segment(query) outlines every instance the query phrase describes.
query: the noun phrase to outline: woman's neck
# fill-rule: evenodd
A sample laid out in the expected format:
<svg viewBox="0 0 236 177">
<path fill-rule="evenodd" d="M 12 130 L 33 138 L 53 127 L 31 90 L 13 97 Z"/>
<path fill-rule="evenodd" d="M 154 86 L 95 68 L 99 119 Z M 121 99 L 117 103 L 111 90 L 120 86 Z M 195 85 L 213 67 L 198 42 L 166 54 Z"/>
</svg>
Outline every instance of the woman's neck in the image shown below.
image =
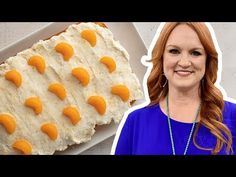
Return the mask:
<svg viewBox="0 0 236 177">
<path fill-rule="evenodd" d="M 187 90 L 182 91 L 171 87 L 169 87 L 168 95 L 169 99 L 168 101 L 169 103 L 169 112 L 170 118 L 174 119 L 174 120 L 186 123 L 192 123 L 195 119 L 196 114 L 200 104 L 200 98 L 199 87 L 197 87 Z M 161 99 L 160 106 L 163 112 L 167 115 L 167 111 L 166 98 L 162 100 Z M 200 114 L 197 119 L 198 122 L 200 119 Z"/>
<path fill-rule="evenodd" d="M 182 106 L 186 107 L 187 105 L 191 105 L 195 104 L 199 105 L 200 103 L 200 96 L 199 87 L 197 86 L 187 90 L 183 90 L 177 89 L 173 87 L 169 87 L 168 95 L 169 97 L 169 102 L 170 104 L 182 107 Z"/>
</svg>

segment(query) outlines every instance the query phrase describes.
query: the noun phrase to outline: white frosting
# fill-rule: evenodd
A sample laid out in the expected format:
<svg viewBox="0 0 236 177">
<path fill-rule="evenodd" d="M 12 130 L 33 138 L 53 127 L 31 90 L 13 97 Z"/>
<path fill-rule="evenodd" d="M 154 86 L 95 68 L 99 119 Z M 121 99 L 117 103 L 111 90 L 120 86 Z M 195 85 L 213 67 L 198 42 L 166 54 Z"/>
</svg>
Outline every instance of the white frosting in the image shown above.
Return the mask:
<svg viewBox="0 0 236 177">
<path fill-rule="evenodd" d="M 32 144 L 33 149 L 33 154 L 52 154 L 57 150 L 61 151 L 66 149 L 68 145 L 77 144 L 89 141 L 95 132 L 95 125 L 109 124 L 113 119 L 117 124 L 122 118 L 124 113 L 130 106 L 129 101 L 141 99 L 143 95 L 137 78 L 130 68 L 129 62 L 129 56 L 126 50 L 121 46 L 119 42 L 114 40 L 112 33 L 107 29 L 91 23 L 81 23 L 72 25 L 64 32 L 45 41 L 40 41 L 30 48 L 19 53 L 14 57 L 7 59 L 5 63 L 0 66 L 0 101 L 1 99 L 0 113 L 11 113 L 16 119 L 17 126 L 15 131 L 12 135 L 7 134 L 4 128 L 0 124 L 0 154 L 6 154 L 17 153 L 12 149 L 12 145 L 16 139 L 24 138 Z M 107 107 L 105 115 L 100 116 L 94 108 L 86 103 L 89 96 L 98 95 L 105 97 Z M 75 127 L 70 123 L 69 119 L 62 115 L 63 108 L 72 104 L 77 107 L 81 116 L 81 120 Z M 72 69 L 80 66 L 86 68 L 90 76 L 90 83 L 84 88 L 71 74 Z M 32 96 L 39 96 L 43 104 L 43 110 L 41 114 L 36 117 L 32 110 L 24 106 L 25 99 Z M 73 48 L 75 53 L 68 62 L 64 61 L 62 55 L 56 52 L 54 48 L 58 42 L 68 42 Z M 51 141 L 40 129 L 41 125 L 46 122 L 52 122 L 56 123 L 58 129 L 59 135 L 56 141 Z M 41 75 L 32 67 L 27 64 L 27 60 L 34 55 L 40 55 L 45 59 L 46 65 L 45 73 Z M 128 102 L 124 102 L 117 96 L 110 93 L 111 87 L 117 84 L 124 84 L 130 89 L 130 97 Z M 55 82 L 63 83 L 66 90 L 67 95 L 64 101 L 59 100 L 55 95 L 48 91 L 48 85 Z M 11 69 L 15 69 L 19 71 L 22 76 L 23 81 L 21 87 L 16 88 L 15 85 L 5 79 L 5 73 Z M 95 47 L 91 47 L 89 43 L 80 36 L 80 32 L 86 29 L 92 29 L 96 31 L 97 41 Z M 110 56 L 115 60 L 117 68 L 113 73 L 109 73 L 107 68 L 98 61 L 103 56 Z"/>
</svg>

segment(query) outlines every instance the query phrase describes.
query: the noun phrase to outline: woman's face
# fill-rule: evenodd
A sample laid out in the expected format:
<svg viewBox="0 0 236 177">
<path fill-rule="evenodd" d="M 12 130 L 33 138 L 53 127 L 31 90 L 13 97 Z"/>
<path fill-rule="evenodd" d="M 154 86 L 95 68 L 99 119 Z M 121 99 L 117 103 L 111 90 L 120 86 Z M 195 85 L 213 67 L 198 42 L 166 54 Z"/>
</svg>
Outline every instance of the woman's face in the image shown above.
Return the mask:
<svg viewBox="0 0 236 177">
<path fill-rule="evenodd" d="M 176 27 L 171 33 L 167 41 L 164 52 L 163 57 L 163 65 L 164 73 L 167 79 L 168 79 L 169 87 L 173 87 L 177 89 L 189 89 L 200 84 L 200 82 L 203 77 L 205 73 L 206 53 L 203 46 L 200 41 L 196 32 L 192 28 L 185 24 L 181 24 Z"/>
</svg>

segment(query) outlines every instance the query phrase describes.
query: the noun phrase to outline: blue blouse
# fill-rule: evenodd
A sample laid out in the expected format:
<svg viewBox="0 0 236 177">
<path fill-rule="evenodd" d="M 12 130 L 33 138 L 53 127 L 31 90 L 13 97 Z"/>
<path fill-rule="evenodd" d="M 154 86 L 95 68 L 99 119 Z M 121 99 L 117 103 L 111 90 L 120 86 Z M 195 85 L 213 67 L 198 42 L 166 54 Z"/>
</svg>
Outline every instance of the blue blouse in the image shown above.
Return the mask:
<svg viewBox="0 0 236 177">
<path fill-rule="evenodd" d="M 138 109 L 129 114 L 123 127 L 120 134 L 115 151 L 115 155 L 172 155 L 171 143 L 168 125 L 168 117 L 163 113 L 158 103 L 158 105 L 151 106 Z M 171 123 L 172 131 L 173 138 L 175 147 L 176 155 L 183 155 L 192 126 L 192 123 L 185 123 L 170 119 Z M 225 101 L 225 105 L 223 113 L 223 121 L 228 127 L 231 131 L 233 138 L 233 150 L 236 155 L 236 104 L 229 102 Z M 216 143 L 216 138 L 205 126 L 200 126 L 196 139 L 197 144 L 205 148 L 214 148 Z M 210 155 L 212 151 L 208 150 L 202 150 L 196 147 L 193 142 L 193 135 L 186 155 Z M 222 155 L 226 154 L 224 145 L 219 154 Z M 196 122 L 195 129 L 197 125 Z"/>
</svg>

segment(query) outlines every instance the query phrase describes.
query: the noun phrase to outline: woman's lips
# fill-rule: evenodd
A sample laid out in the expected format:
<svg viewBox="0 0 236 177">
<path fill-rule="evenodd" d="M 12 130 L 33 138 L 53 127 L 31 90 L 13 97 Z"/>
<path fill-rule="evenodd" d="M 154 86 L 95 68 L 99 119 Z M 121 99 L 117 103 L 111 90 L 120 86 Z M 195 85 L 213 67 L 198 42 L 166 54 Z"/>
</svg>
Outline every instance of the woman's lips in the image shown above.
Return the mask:
<svg viewBox="0 0 236 177">
<path fill-rule="evenodd" d="M 190 75 L 194 72 L 193 71 L 181 70 L 177 70 L 179 71 L 174 71 L 176 74 L 182 77 L 185 77 Z"/>
</svg>

